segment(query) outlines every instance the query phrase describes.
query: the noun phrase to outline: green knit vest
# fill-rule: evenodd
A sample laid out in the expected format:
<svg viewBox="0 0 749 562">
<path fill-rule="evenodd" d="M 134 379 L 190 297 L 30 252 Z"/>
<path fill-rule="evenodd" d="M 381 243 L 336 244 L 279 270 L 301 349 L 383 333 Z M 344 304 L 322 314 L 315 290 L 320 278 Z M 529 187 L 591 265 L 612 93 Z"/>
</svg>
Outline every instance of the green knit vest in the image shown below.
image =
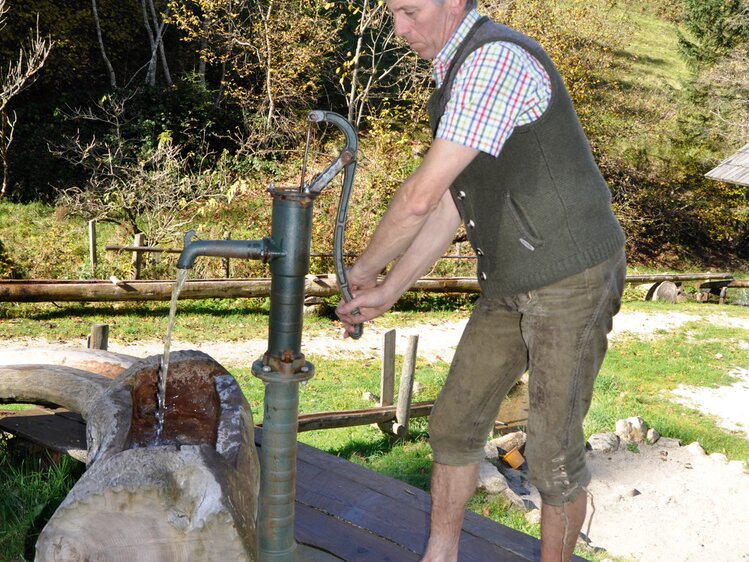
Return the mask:
<svg viewBox="0 0 749 562">
<path fill-rule="evenodd" d="M 534 56 L 544 67 L 551 80 L 552 94 L 549 106 L 540 118 L 529 124 L 516 127 L 497 158 L 481 152 L 454 182 L 451 192 L 463 220 L 468 238 L 478 257 L 477 273 L 482 294 L 489 297 L 509 296 L 545 286 L 605 261 L 624 246 L 624 235 L 611 209 L 610 192 L 594 160 L 589 144 L 580 124 L 560 75 L 547 55 L 535 41 L 507 27 L 482 18 L 474 26 L 457 51 L 442 86 L 433 93 L 428 106 L 431 127 L 434 135 L 449 98 L 456 71 L 471 52 L 488 42 L 505 41 L 517 44 Z"/>
</svg>

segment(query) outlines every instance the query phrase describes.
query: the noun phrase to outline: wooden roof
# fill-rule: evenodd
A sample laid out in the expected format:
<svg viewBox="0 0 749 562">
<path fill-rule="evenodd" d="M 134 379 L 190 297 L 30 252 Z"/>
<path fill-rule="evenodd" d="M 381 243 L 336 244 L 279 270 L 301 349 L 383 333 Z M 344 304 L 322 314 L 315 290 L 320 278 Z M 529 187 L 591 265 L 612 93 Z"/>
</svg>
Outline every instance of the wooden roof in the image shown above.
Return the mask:
<svg viewBox="0 0 749 562">
<path fill-rule="evenodd" d="M 733 155 L 726 159 L 713 169 L 706 174 L 706 177 L 716 180 L 745 186 L 749 186 L 749 143 L 740 149 Z"/>
</svg>

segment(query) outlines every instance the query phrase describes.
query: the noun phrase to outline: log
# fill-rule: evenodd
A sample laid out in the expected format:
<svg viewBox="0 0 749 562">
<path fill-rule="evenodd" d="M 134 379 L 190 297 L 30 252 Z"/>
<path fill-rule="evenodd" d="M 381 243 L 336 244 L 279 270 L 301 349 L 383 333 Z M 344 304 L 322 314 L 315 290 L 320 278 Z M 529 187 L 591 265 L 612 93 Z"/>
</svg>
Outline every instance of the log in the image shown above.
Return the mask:
<svg viewBox="0 0 749 562">
<path fill-rule="evenodd" d="M 78 280 L 0 280 L 0 302 L 100 302 L 123 301 L 169 301 L 174 282 L 166 280 L 158 281 L 137 280 L 129 281 Z M 213 298 L 264 298 L 270 295 L 270 278 L 249 279 L 220 279 L 188 280 L 179 298 L 183 300 Z M 453 277 L 449 278 L 423 278 L 416 281 L 409 291 L 450 294 L 472 294 L 481 291 L 476 277 Z M 732 280 L 731 273 L 697 273 L 693 274 L 660 274 L 627 276 L 626 283 L 658 283 L 664 281 L 680 282 L 691 280 Z M 334 274 L 308 276 L 305 285 L 305 295 L 313 297 L 329 297 L 339 294 Z"/>
<path fill-rule="evenodd" d="M 668 273 L 664 274 L 632 274 L 626 276 L 626 283 L 657 283 L 667 281 L 677 283 L 685 281 L 714 280 L 732 280 L 734 276 L 730 273 L 709 273 L 694 273 L 672 274 Z"/>
<path fill-rule="evenodd" d="M 37 561 L 113 561 L 137 560 L 141 562 L 210 560 L 257 561 L 256 524 L 259 472 L 251 409 L 233 377 L 207 355 L 196 351 L 179 351 L 171 355 L 167 383 L 165 419 L 161 439 L 156 441 L 155 415 L 157 378 L 161 356 L 150 357 L 133 365 L 107 387 L 91 405 L 87 423 L 88 445 L 88 468 L 43 529 L 36 544 Z"/>
<path fill-rule="evenodd" d="M 57 405 L 78 413 L 86 419 L 89 415 L 94 401 L 111 383 L 110 379 L 97 374 L 69 367 L 56 365 L 9 365 L 0 367 L 0 403 L 31 403 L 45 405 Z"/>
<path fill-rule="evenodd" d="M 21 348 L 0 351 L 0 366 L 36 364 L 40 366 L 46 364 L 64 366 L 105 376 L 112 380 L 140 359 L 132 356 L 94 349 L 80 349 Z"/>
<path fill-rule="evenodd" d="M 169 301 L 174 281 L 153 281 L 141 280 L 112 282 L 100 280 L 37 280 L 33 281 L 19 280 L 0 280 L 0 302 L 99 302 L 122 301 Z M 179 296 L 180 300 L 214 298 L 263 298 L 270 295 L 271 278 L 251 279 L 222 279 L 188 280 Z M 474 293 L 479 291 L 478 283 L 475 278 L 426 278 L 417 281 L 411 289 L 415 291 L 450 293 Z M 305 283 L 305 296 L 328 297 L 339 294 L 334 275 L 309 276 Z"/>
</svg>

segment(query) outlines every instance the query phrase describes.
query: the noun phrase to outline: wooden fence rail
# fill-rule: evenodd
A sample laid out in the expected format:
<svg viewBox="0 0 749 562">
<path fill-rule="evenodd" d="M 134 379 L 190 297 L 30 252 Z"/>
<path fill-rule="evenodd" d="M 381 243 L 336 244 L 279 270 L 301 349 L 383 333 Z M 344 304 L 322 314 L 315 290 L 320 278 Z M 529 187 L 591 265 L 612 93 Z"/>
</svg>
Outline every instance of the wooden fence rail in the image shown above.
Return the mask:
<svg viewBox="0 0 749 562">
<path fill-rule="evenodd" d="M 96 280 L 0 280 L 0 302 L 98 302 L 121 301 L 169 301 L 174 281 L 162 280 L 151 281 L 147 280 L 120 281 L 114 278 L 110 281 Z M 271 278 L 249 279 L 216 279 L 188 280 L 179 299 L 236 298 L 267 297 L 270 293 Z M 749 283 L 744 280 L 734 281 L 730 273 L 698 273 L 694 274 L 679 274 L 633 275 L 627 277 L 627 284 L 696 281 L 718 282 L 727 288 L 742 287 Z M 475 277 L 427 278 L 420 279 L 412 286 L 411 291 L 430 293 L 479 293 L 479 284 Z M 305 295 L 312 297 L 329 297 L 339 293 L 334 274 L 308 276 L 305 286 Z"/>
</svg>

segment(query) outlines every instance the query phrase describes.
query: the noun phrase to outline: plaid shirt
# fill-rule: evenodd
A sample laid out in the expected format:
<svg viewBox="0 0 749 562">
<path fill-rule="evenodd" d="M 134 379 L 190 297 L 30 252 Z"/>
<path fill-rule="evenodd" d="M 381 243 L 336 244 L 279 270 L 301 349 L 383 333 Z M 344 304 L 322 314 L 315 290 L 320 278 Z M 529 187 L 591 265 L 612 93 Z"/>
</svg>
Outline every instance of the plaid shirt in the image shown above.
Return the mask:
<svg viewBox="0 0 749 562">
<path fill-rule="evenodd" d="M 485 152 L 496 157 L 516 126 L 527 124 L 537 119 L 547 109 L 551 96 L 551 87 L 548 75 L 538 60 L 516 44 L 508 42 L 494 42 L 486 44 L 469 55 L 456 74 L 451 95 L 437 131 L 436 138 L 450 141 Z M 472 10 L 466 16 L 454 34 L 433 61 L 433 74 L 437 87 L 441 86 L 457 49 L 480 16 L 476 10 Z"/>
</svg>

